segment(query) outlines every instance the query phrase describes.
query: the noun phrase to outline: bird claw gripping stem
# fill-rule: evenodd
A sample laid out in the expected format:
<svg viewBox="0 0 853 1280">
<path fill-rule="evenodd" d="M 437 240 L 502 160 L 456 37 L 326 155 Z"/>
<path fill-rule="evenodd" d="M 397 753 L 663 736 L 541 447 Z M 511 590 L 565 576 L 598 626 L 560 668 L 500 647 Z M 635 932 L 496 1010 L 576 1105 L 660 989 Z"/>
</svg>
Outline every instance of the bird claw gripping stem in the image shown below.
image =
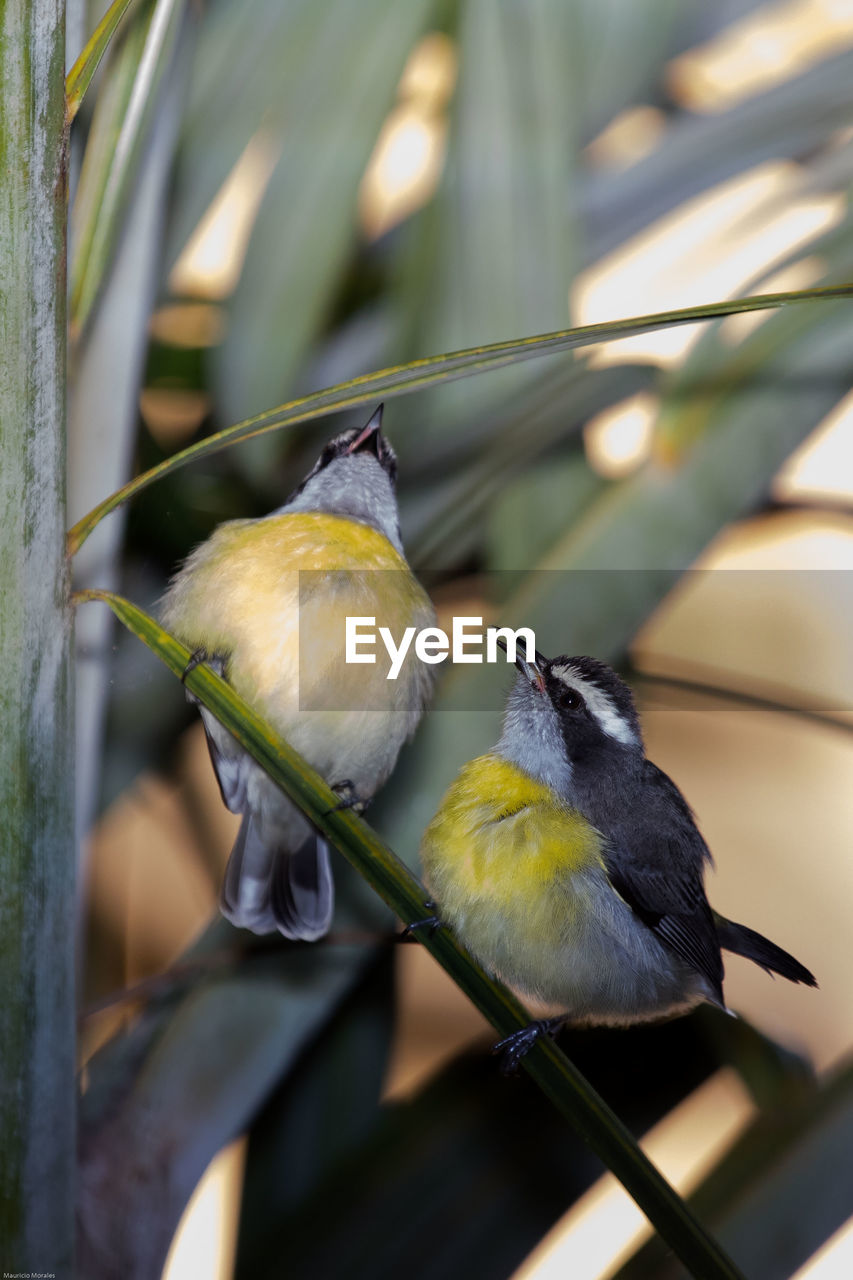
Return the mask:
<svg viewBox="0 0 853 1280">
<path fill-rule="evenodd" d="M 531 1021 L 528 1025 L 504 1038 L 492 1046 L 492 1053 L 501 1055 L 500 1068 L 503 1075 L 515 1074 L 521 1061 L 540 1037 L 546 1034 L 554 1038 L 564 1023 L 566 1018 L 559 1016 Z"/>
<path fill-rule="evenodd" d="M 328 816 L 333 813 L 352 810 L 360 816 L 366 811 L 370 801 L 359 796 L 352 781 L 348 779 L 332 784 L 331 789 L 340 796 L 340 801 L 323 816 Z"/>
<path fill-rule="evenodd" d="M 219 677 L 226 679 L 227 661 L 222 655 L 209 653 L 203 646 L 193 651 L 181 676 L 181 682 L 185 683 L 186 679 L 199 665 L 207 664 Z"/>
<path fill-rule="evenodd" d="M 416 930 L 428 926 L 431 937 L 442 925 L 442 921 L 437 915 L 433 914 L 406 925 L 399 936 L 402 941 L 416 940 L 414 935 Z M 429 910 L 437 905 L 431 901 L 426 901 L 424 904 L 425 909 Z"/>
</svg>

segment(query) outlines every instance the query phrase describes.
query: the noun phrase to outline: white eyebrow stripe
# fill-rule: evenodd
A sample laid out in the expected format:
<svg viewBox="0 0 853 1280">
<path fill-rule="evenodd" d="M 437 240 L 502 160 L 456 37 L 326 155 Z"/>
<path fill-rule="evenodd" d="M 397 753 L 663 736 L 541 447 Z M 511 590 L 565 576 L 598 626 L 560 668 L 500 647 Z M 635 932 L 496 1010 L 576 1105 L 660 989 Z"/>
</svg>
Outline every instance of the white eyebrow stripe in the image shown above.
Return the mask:
<svg viewBox="0 0 853 1280">
<path fill-rule="evenodd" d="M 550 671 L 567 685 L 577 690 L 581 695 L 603 731 L 616 740 L 627 745 L 636 745 L 638 738 L 626 720 L 616 709 L 610 697 L 602 690 L 595 685 L 585 680 L 570 666 L 564 665 L 559 667 L 552 667 Z"/>
</svg>

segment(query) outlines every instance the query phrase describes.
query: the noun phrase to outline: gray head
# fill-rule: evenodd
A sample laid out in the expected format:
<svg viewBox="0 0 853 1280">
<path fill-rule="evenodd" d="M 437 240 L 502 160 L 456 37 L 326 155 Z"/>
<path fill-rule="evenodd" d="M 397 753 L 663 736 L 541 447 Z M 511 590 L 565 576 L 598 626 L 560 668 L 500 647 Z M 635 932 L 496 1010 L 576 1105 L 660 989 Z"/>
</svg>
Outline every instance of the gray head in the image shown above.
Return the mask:
<svg viewBox="0 0 853 1280">
<path fill-rule="evenodd" d="M 395 487 L 397 468 L 396 454 L 381 430 L 383 405 L 380 405 L 363 428 L 350 428 L 336 436 L 327 443 L 314 466 L 279 511 L 316 511 L 344 516 L 372 526 L 384 534 L 402 555 L 402 550 Z"/>
<path fill-rule="evenodd" d="M 497 750 L 524 770 L 564 794 L 571 795 L 588 781 L 600 784 L 617 772 L 631 769 L 644 758 L 643 738 L 631 690 L 610 667 L 594 658 L 562 656 L 549 660 L 537 654 L 535 664 L 518 659 L 519 672 L 507 703 L 503 732 Z"/>
</svg>

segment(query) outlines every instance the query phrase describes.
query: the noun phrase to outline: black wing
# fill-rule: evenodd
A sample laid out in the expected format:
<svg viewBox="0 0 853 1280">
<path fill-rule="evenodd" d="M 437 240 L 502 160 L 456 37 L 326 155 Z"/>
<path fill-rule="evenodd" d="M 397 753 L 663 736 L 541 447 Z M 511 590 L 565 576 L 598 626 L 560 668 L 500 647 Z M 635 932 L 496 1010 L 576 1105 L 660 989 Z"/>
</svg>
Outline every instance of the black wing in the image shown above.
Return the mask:
<svg viewBox="0 0 853 1280">
<path fill-rule="evenodd" d="M 703 868 L 710 855 L 687 804 L 677 787 L 660 769 L 646 761 L 641 786 L 618 820 L 605 824 L 610 847 L 604 851 L 605 865 L 612 885 L 644 924 L 665 944 L 707 979 L 720 1005 L 725 1006 L 722 990 L 724 971 L 717 932 L 703 886 Z"/>
</svg>

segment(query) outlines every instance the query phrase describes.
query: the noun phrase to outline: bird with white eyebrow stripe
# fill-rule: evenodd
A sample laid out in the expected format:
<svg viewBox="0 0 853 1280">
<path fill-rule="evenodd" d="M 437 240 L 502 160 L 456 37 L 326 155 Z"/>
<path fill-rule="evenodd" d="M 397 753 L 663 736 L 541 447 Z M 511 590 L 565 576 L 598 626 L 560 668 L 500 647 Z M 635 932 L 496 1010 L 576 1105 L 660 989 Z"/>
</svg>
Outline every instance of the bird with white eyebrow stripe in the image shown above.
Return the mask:
<svg viewBox="0 0 853 1280">
<path fill-rule="evenodd" d="M 537 654 L 535 663 L 517 659 L 518 674 L 508 699 L 502 736 L 491 752 L 464 765 L 425 833 L 421 848 L 422 866 L 441 919 L 488 970 L 508 984 L 539 1017 L 500 1044 L 506 1067 L 512 1070 L 540 1033 L 554 1033 L 561 1024 L 626 1024 L 681 1013 L 704 1000 L 725 1009 L 721 948 L 741 955 L 793 982 L 816 986 L 814 976 L 792 956 L 756 932 L 713 913 L 704 891 L 703 874 L 711 855 L 677 786 L 645 756 L 640 724 L 630 689 L 608 665 L 589 657 L 559 657 L 549 661 Z"/>
</svg>

